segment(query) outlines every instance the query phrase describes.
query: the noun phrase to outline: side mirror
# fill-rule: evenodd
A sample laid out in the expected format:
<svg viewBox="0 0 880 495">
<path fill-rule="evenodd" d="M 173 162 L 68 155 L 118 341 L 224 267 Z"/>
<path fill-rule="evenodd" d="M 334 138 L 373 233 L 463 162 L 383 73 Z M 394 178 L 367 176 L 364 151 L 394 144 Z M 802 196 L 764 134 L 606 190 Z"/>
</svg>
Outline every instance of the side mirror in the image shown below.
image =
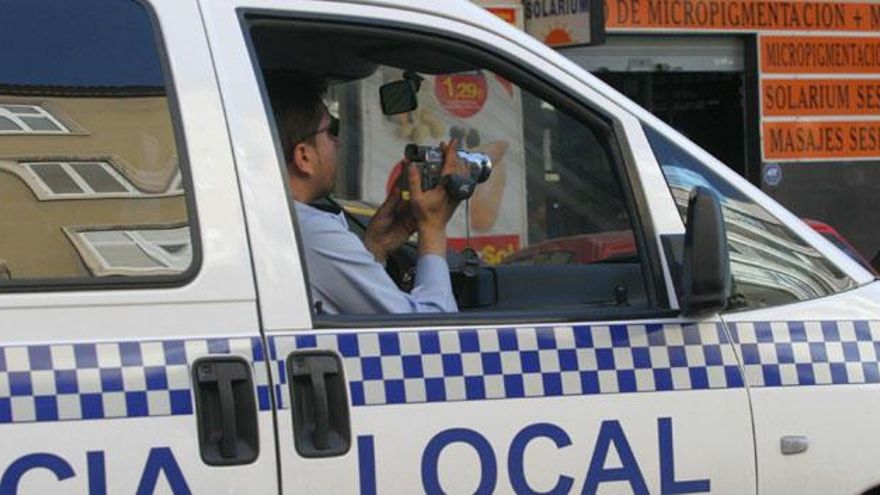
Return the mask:
<svg viewBox="0 0 880 495">
<path fill-rule="evenodd" d="M 418 106 L 418 93 L 423 79 L 417 74 L 410 71 L 404 72 L 404 79 L 385 84 L 380 87 L 380 99 L 382 110 L 385 115 L 394 115 L 409 112 L 415 110 Z"/>
<path fill-rule="evenodd" d="M 721 204 L 716 194 L 706 188 L 698 186 L 692 190 L 690 194 L 679 284 L 679 302 L 684 316 L 693 316 L 717 312 L 725 309 L 731 290 L 731 280 L 729 256 L 725 225 L 723 221 Z"/>
</svg>

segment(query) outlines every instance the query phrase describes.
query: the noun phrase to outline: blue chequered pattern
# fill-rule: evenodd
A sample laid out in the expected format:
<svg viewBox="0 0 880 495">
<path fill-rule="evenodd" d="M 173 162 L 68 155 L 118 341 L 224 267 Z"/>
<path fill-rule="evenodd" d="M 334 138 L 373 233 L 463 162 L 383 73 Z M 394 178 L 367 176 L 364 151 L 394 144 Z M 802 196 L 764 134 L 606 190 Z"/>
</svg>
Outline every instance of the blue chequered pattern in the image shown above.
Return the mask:
<svg viewBox="0 0 880 495">
<path fill-rule="evenodd" d="M 730 388 L 741 388 L 743 384 L 735 354 L 722 326 L 711 324 L 611 325 L 354 333 L 320 333 L 270 337 L 269 352 L 277 402 L 281 408 L 289 407 L 285 360 L 291 351 L 315 348 L 334 350 L 342 356 L 353 406 L 476 400 Z"/>
<path fill-rule="evenodd" d="M 193 414 L 193 398 L 189 367 L 196 358 L 214 354 L 239 355 L 253 363 L 260 410 L 272 410 L 263 347 L 260 338 L 234 338 L 61 344 L 0 347 L 0 423 L 35 422 L 185 415 Z"/>
<path fill-rule="evenodd" d="M 747 322 L 727 323 L 742 363 L 746 382 L 752 387 L 860 384 L 880 383 L 880 321 L 790 321 L 786 322 Z"/>
</svg>

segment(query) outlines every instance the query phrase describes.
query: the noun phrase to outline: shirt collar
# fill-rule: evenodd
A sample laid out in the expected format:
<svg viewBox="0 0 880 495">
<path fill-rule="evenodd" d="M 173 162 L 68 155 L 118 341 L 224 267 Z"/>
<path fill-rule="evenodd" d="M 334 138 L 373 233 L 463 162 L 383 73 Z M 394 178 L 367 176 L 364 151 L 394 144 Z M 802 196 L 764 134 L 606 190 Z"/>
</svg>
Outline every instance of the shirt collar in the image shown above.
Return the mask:
<svg viewBox="0 0 880 495">
<path fill-rule="evenodd" d="M 309 204 L 295 201 L 295 205 L 301 218 L 301 222 L 305 217 L 318 217 L 333 218 L 347 228 L 348 226 L 344 211 L 340 207 L 326 202 Z"/>
<path fill-rule="evenodd" d="M 342 208 L 335 204 L 325 201 L 318 200 L 318 201 L 310 203 L 309 204 L 311 207 L 322 211 L 336 215 L 340 214 L 342 212 Z"/>
</svg>

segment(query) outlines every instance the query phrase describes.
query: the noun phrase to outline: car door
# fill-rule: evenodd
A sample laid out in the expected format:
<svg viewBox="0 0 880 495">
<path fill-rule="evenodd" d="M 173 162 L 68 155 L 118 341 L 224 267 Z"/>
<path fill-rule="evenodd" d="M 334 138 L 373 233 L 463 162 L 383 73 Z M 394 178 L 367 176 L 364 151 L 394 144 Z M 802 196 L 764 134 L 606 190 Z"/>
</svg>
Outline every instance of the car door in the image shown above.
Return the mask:
<svg viewBox="0 0 880 495">
<path fill-rule="evenodd" d="M 873 415 L 877 410 L 878 357 L 876 352 L 878 304 L 877 285 L 871 274 L 790 213 L 724 167 L 684 142 L 677 142 L 657 123 L 645 124 L 649 140 L 676 199 L 683 208 L 688 190 L 698 185 L 712 189 L 722 199 L 731 257 L 733 292 L 728 308 L 722 315 L 743 366 L 754 417 L 759 486 L 760 493 L 862 493 L 880 485 L 874 445 L 870 440 L 874 427 Z"/>
<path fill-rule="evenodd" d="M 243 221 L 221 105 L 196 3 L 187 1 L 95 1 L 59 2 L 26 0 L 0 5 L 0 65 L 0 256 L 3 266 L 0 286 L 0 493 L 237 493 L 278 490 L 266 360 L 260 333 Z"/>
<path fill-rule="evenodd" d="M 746 311 L 724 315 L 724 320 L 732 332 L 743 362 L 753 405 L 760 491 L 765 494 L 792 490 L 804 493 L 867 493 L 880 486 L 874 443 L 869 441 L 875 429 L 874 414 L 880 406 L 875 395 L 879 384 L 877 347 L 878 335 L 878 288 L 875 281 L 869 286 L 834 295 L 777 308 Z"/>
<path fill-rule="evenodd" d="M 390 4 L 242 0 L 202 3 L 237 159 L 254 261 L 262 324 L 268 338 L 276 405 L 281 479 L 284 492 L 570 493 L 646 493 L 755 492 L 755 463 L 747 394 L 728 334 L 717 317 L 681 318 L 660 236 L 681 234 L 684 228 L 639 124 L 605 95 L 607 88 L 537 43 L 466 2 L 445 4 L 435 14 Z M 343 113 L 343 174 L 337 193 L 370 204 L 382 199 L 392 165 L 407 139 L 427 144 L 458 134 L 470 149 L 494 156 L 493 177 L 476 190 L 505 192 L 461 208 L 450 226 L 451 249 L 474 248 L 482 259 L 479 277 L 494 277 L 489 302 L 459 294 L 460 313 L 443 315 L 322 315 L 311 302 L 286 184 L 287 180 L 262 73 L 279 69 L 323 69 L 335 75 L 331 93 Z M 406 64 L 423 67 L 421 109 L 402 120 L 378 113 L 378 87 Z M 355 53 L 377 47 L 370 69 L 362 73 Z M 446 60 L 432 69 L 400 53 L 409 51 L 426 60 Z M 515 263 L 542 254 L 542 262 Z"/>
</svg>

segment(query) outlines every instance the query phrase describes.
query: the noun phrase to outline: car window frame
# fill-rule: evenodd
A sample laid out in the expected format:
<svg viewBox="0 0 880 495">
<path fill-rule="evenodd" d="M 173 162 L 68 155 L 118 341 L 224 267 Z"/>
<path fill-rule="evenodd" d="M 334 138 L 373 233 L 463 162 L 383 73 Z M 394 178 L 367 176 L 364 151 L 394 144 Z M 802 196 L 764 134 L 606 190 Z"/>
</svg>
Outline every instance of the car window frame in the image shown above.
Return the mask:
<svg viewBox="0 0 880 495">
<path fill-rule="evenodd" d="M 628 169 L 626 157 L 632 156 L 623 148 L 633 127 L 624 125 L 615 114 L 564 84 L 557 83 L 539 69 L 521 61 L 495 46 L 470 39 L 455 38 L 446 30 L 392 20 L 384 20 L 340 14 L 297 12 L 267 8 L 239 7 L 237 13 L 253 71 L 256 78 L 276 149 L 276 155 L 281 156 L 280 144 L 258 56 L 250 29 L 252 20 L 271 19 L 305 27 L 343 29 L 397 38 L 416 37 L 423 42 L 427 36 L 439 47 L 452 50 L 478 62 L 483 69 L 491 71 L 513 82 L 520 88 L 549 103 L 604 137 L 605 150 L 621 187 L 626 207 L 631 220 L 648 304 L 646 308 L 622 310 L 616 315 L 606 309 L 586 306 L 578 310 L 550 310 L 543 312 L 496 311 L 456 313 L 356 315 L 329 315 L 316 313 L 311 291 L 307 290 L 313 328 L 361 327 L 365 328 L 391 325 L 416 326 L 432 323 L 463 324 L 469 322 L 477 324 L 522 322 L 526 321 L 547 322 L 627 319 L 647 317 L 667 317 L 678 314 L 678 309 L 671 306 L 667 273 L 661 260 L 661 250 L 652 229 L 648 201 L 643 195 L 636 174 Z M 298 231 L 298 220 L 290 197 L 289 187 L 284 183 L 303 274 L 308 287 L 308 272 Z M 284 176 L 283 160 L 279 160 L 279 169 Z"/>
<path fill-rule="evenodd" d="M 169 121 L 174 140 L 178 161 L 178 171 L 171 183 L 178 184 L 178 175 L 187 212 L 187 226 L 189 227 L 192 256 L 190 266 L 185 270 L 173 275 L 154 275 L 115 277 L 69 277 L 63 278 L 49 277 L 3 280 L 0 284 L 0 294 L 9 293 L 76 292 L 95 290 L 131 290 L 180 287 L 188 285 L 196 279 L 202 268 L 203 257 L 195 191 L 179 100 L 173 76 L 165 39 L 157 13 L 151 4 L 146 0 L 125 0 L 135 4 L 142 9 L 151 27 L 152 45 L 159 63 L 168 111 Z"/>
</svg>

